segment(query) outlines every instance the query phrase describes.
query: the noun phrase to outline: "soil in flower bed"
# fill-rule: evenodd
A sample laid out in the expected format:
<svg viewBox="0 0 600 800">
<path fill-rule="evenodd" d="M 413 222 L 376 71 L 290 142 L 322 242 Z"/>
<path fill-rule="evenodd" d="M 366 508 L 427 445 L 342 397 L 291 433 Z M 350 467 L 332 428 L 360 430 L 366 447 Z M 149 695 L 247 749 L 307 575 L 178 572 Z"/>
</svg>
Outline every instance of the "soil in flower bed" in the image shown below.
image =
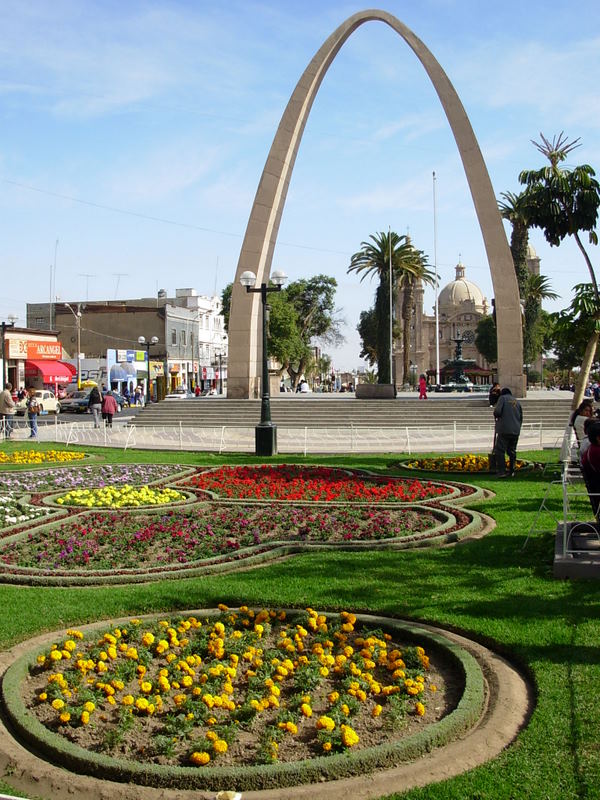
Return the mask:
<svg viewBox="0 0 600 800">
<path fill-rule="evenodd" d="M 86 749 L 133 761 L 204 768 L 292 761 L 372 746 L 403 738 L 455 709 L 464 685 L 442 656 L 429 656 L 421 646 L 395 640 L 381 630 L 361 630 L 353 614 L 345 612 L 331 619 L 310 609 L 288 621 L 285 612 L 264 610 L 257 613 L 243 606 L 237 612 L 223 608 L 220 616 L 202 620 L 193 616 L 142 622 L 138 620 L 87 635 L 71 629 L 40 656 L 22 687 L 24 703 L 44 726 Z"/>
<path fill-rule="evenodd" d="M 447 495 L 450 490 L 445 486 L 413 479 L 382 477 L 326 467 L 305 467 L 293 465 L 225 467 L 206 471 L 182 482 L 182 486 L 213 492 L 220 497 L 232 499 L 262 499 L 295 501 L 388 502 L 417 502 Z"/>
<path fill-rule="evenodd" d="M 171 510 L 161 514 L 93 512 L 82 517 L 74 517 L 52 528 L 32 530 L 28 536 L 6 542 L 0 549 L 0 564 L 27 568 L 67 570 L 71 568 L 95 570 L 154 567 L 158 565 L 183 564 L 232 553 L 238 550 L 275 541 L 343 543 L 353 541 L 373 541 L 420 534 L 440 523 L 440 517 L 433 512 L 422 509 L 386 509 L 314 506 L 253 505 L 248 507 L 218 503 L 204 503 L 189 511 Z"/>
</svg>

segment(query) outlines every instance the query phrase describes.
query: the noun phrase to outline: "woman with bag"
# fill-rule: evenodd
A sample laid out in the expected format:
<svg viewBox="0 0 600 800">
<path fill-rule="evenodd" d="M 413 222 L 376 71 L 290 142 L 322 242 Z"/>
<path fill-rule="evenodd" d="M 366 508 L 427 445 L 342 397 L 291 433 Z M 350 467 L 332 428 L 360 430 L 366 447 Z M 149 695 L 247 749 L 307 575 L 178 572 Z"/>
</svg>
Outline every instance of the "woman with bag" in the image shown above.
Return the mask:
<svg viewBox="0 0 600 800">
<path fill-rule="evenodd" d="M 36 390 L 33 386 L 28 389 L 28 397 L 26 404 L 28 415 L 28 420 L 31 431 L 29 438 L 36 438 L 38 433 L 37 417 L 40 410 L 40 406 L 36 394 Z"/>
<path fill-rule="evenodd" d="M 93 413 L 94 419 L 94 428 L 100 428 L 100 419 L 102 407 L 102 398 L 99 390 L 97 386 L 94 386 L 91 390 L 88 400 L 88 409 Z"/>
<path fill-rule="evenodd" d="M 117 403 L 110 389 L 103 397 L 101 407 L 103 421 L 106 420 L 108 427 L 112 427 L 113 416 L 118 410 Z"/>
</svg>

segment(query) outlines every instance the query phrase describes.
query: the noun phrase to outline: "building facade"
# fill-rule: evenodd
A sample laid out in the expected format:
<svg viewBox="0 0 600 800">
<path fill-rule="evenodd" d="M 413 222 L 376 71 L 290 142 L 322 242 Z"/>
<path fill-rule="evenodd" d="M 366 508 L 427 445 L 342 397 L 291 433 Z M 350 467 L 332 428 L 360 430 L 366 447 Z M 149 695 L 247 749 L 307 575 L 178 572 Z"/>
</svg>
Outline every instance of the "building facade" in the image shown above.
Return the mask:
<svg viewBox="0 0 600 800">
<path fill-rule="evenodd" d="M 438 296 L 438 314 L 440 382 L 445 383 L 452 380 L 453 368 L 445 368 L 446 363 L 455 358 L 456 340 L 460 335 L 462 342 L 462 358 L 474 362 L 474 367 L 464 369 L 468 377 L 475 383 L 487 383 L 495 377 L 495 365 L 489 364 L 478 351 L 475 345 L 476 328 L 480 320 L 492 312 L 491 305 L 479 287 L 467 278 L 465 265 L 460 262 L 455 266 L 455 279 L 441 289 Z M 423 373 L 427 375 L 430 383 L 435 383 L 437 370 L 435 308 L 430 316 L 424 312 L 424 287 L 419 281 L 415 290 L 415 307 L 411 332 L 411 371 L 415 377 Z M 529 244 L 527 254 L 527 264 L 530 274 L 540 275 L 540 260 L 533 246 Z M 402 347 L 393 356 L 397 386 L 402 383 Z M 395 318 L 401 320 L 403 295 L 400 291 L 394 310 Z"/>
<path fill-rule="evenodd" d="M 86 359 L 111 359 L 111 366 L 120 365 L 125 372 L 129 363 L 136 364 L 136 378 L 140 378 L 139 361 L 145 362 L 145 380 L 151 382 L 163 373 L 167 378 L 167 391 L 214 385 L 226 376 L 227 342 L 220 298 L 203 296 L 189 288 L 176 290 L 175 297 L 168 297 L 166 291 L 160 290 L 155 298 L 142 298 L 130 300 L 85 301 L 27 304 L 27 320 L 30 328 L 53 329 L 71 361 L 82 363 Z M 149 346 L 137 342 L 142 335 L 148 344 L 155 336 L 158 342 Z M 219 363 L 223 367 L 219 375 Z"/>
</svg>

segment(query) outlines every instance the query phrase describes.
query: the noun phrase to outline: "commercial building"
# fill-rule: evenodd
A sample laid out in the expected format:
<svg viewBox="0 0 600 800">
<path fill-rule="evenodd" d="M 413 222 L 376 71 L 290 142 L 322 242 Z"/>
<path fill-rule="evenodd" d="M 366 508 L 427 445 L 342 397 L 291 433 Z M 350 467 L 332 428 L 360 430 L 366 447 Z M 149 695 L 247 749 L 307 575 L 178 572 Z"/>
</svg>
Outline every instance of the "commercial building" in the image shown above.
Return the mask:
<svg viewBox="0 0 600 800">
<path fill-rule="evenodd" d="M 166 379 L 166 391 L 220 385 L 226 375 L 227 342 L 220 298 L 203 296 L 189 288 L 176 290 L 175 297 L 168 297 L 166 290 L 160 290 L 155 298 L 143 298 L 128 300 L 85 301 L 27 304 L 27 321 L 30 328 L 54 329 L 70 359 L 84 368 L 84 362 L 96 361 L 95 369 L 105 369 L 108 381 L 118 390 L 126 382 L 143 383 L 146 390 L 154 395 L 154 382 L 163 374 Z"/>
<path fill-rule="evenodd" d="M 68 384 L 76 370 L 64 359 L 65 353 L 56 333 L 48 330 L 34 330 L 3 323 L 1 348 L 2 360 L 2 389 L 9 381 L 16 390 L 31 386 L 37 389 L 48 388 L 56 393 L 58 385 Z"/>
</svg>

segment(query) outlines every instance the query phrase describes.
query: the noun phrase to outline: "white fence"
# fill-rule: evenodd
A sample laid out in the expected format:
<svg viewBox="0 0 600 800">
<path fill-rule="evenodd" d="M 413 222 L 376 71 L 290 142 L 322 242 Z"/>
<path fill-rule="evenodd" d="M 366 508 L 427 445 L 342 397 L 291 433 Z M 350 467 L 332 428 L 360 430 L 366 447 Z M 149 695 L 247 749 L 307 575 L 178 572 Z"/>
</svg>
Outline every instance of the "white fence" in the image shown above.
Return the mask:
<svg viewBox="0 0 600 800">
<path fill-rule="evenodd" d="M 465 426 L 455 423 L 445 426 L 423 428 L 407 426 L 399 427 L 371 427 L 341 426 L 322 428 L 277 426 L 278 452 L 291 454 L 346 453 L 373 453 L 400 452 L 410 454 L 418 452 L 490 452 L 493 442 L 494 430 L 492 425 Z M 55 422 L 38 426 L 38 441 L 55 442 L 67 445 L 87 445 L 132 448 L 250 453 L 255 449 L 255 427 L 218 426 L 214 427 L 158 426 L 138 426 L 122 421 L 114 421 L 113 426 L 95 429 L 90 421 L 67 422 L 56 417 Z M 544 430 L 541 423 L 523 424 L 519 441 L 519 449 L 541 449 L 545 446 L 555 446 L 562 437 L 563 430 Z M 29 434 L 26 421 L 18 420 L 12 439 L 25 439 Z"/>
</svg>

